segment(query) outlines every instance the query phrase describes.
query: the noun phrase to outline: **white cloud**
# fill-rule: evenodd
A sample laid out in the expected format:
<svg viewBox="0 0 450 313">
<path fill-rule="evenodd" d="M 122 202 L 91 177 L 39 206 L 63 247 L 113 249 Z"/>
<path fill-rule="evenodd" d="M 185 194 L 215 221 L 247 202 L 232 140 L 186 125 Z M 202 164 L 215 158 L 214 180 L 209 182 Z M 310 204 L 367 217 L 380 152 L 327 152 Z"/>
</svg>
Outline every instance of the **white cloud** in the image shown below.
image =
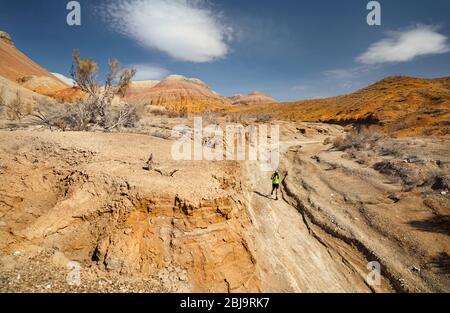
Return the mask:
<svg viewBox="0 0 450 313">
<path fill-rule="evenodd" d="M 135 75 L 134 80 L 159 80 L 166 77 L 170 72 L 166 69 L 162 67 L 154 65 L 148 64 L 136 64 L 128 66 L 137 70 L 136 77 Z"/>
<path fill-rule="evenodd" d="M 447 41 L 447 37 L 437 32 L 437 26 L 418 25 L 405 31 L 388 32 L 387 37 L 371 45 L 368 50 L 357 58 L 357 62 L 365 64 L 377 64 L 395 62 L 403 62 L 412 60 L 416 57 L 426 55 L 446 53 L 450 51 L 450 47 Z"/>
<path fill-rule="evenodd" d="M 206 2 L 202 0 L 120 0 L 115 2 L 106 4 L 101 8 L 102 15 L 113 29 L 136 40 L 140 44 L 145 47 L 162 51 L 177 60 L 195 62 L 208 62 L 226 56 L 229 51 L 227 42 L 231 35 L 231 29 L 223 24 L 220 20 L 220 15 L 206 6 Z"/>
<path fill-rule="evenodd" d="M 50 73 L 53 75 L 61 81 L 67 85 L 71 87 L 75 86 L 76 84 L 74 80 L 63 75 L 58 73 Z"/>
</svg>

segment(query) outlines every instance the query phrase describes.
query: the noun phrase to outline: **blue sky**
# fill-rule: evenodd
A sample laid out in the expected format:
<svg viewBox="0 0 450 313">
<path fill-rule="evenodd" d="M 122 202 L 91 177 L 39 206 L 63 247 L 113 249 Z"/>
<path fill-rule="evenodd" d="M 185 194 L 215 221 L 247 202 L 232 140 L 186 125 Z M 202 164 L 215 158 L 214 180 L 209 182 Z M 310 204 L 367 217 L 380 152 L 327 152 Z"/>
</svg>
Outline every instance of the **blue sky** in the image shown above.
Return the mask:
<svg viewBox="0 0 450 313">
<path fill-rule="evenodd" d="M 67 26 L 66 0 L 1 0 L 0 29 L 10 33 L 17 47 L 23 52 L 50 71 L 69 75 L 72 49 L 79 48 L 83 57 L 94 58 L 104 70 L 109 57 L 116 57 L 123 65 L 136 67 L 140 79 L 158 79 L 170 73 L 199 78 L 225 96 L 259 90 L 269 93 L 282 102 L 349 93 L 389 75 L 407 75 L 423 77 L 435 77 L 450 76 L 450 0 L 381 0 L 381 26 L 369 26 L 366 22 L 368 0 L 316 0 L 312 1 L 288 0 L 271 1 L 259 0 L 224 0 L 220 1 L 156 0 L 80 1 L 82 26 Z"/>
</svg>

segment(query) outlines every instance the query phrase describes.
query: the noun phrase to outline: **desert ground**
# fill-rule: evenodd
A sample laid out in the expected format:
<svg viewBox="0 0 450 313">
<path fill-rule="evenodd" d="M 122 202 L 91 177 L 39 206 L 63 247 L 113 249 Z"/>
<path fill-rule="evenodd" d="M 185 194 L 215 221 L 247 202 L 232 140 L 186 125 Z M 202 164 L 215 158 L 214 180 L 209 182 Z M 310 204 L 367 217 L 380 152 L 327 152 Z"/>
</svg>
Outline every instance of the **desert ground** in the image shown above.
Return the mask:
<svg viewBox="0 0 450 313">
<path fill-rule="evenodd" d="M 257 161 L 172 161 L 170 151 L 174 140 L 167 131 L 172 125 L 193 123 L 189 118 L 171 118 L 155 117 L 152 124 L 132 131 L 119 133 L 56 131 L 31 126 L 0 131 L 1 153 L 0 287 L 2 291 L 25 291 L 58 292 L 64 291 L 129 292 L 161 291 L 230 292 L 410 292 L 449 291 L 449 207 L 448 182 L 435 173 L 448 171 L 450 160 L 449 139 L 391 139 L 387 137 L 361 139 L 363 146 L 342 151 L 334 146 L 346 133 L 343 127 L 329 124 L 274 121 L 281 129 L 281 195 L 278 201 L 271 197 L 270 173 L 261 171 Z M 382 284 L 371 286 L 366 280 L 370 260 L 381 263 Z M 71 287 L 66 282 L 70 260 L 81 264 L 81 285 Z M 147 162 L 150 155 L 154 156 L 150 168 Z"/>
</svg>

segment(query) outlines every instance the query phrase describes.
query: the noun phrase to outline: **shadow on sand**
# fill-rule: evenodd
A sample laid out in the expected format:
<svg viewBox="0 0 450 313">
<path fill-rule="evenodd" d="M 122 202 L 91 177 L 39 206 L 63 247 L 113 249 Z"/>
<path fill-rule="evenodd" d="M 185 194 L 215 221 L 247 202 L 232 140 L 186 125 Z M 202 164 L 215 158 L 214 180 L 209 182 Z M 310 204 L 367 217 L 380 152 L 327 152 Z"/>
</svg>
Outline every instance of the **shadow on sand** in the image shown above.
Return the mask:
<svg viewBox="0 0 450 313">
<path fill-rule="evenodd" d="M 262 197 L 264 197 L 271 200 L 274 200 L 274 198 L 269 194 L 270 195 L 264 194 L 258 191 L 254 191 L 254 193 Z"/>
<path fill-rule="evenodd" d="M 445 252 L 441 252 L 440 254 L 433 258 L 432 262 L 429 263 L 432 267 L 437 269 L 440 273 L 445 274 L 450 274 L 450 256 Z"/>
<path fill-rule="evenodd" d="M 413 221 L 409 222 L 410 225 L 415 228 L 422 231 L 428 232 L 441 233 L 450 236 L 450 215 L 438 215 L 436 216 L 425 220 L 417 221 Z"/>
</svg>

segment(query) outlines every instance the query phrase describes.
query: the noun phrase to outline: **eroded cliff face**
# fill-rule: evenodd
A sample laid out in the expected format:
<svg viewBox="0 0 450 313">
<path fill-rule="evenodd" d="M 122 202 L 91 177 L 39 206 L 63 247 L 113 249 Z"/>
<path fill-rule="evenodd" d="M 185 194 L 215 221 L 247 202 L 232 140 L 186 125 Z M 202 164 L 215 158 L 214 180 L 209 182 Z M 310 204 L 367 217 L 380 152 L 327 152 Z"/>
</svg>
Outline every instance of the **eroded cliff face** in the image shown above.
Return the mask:
<svg viewBox="0 0 450 313">
<path fill-rule="evenodd" d="M 7 262 L 15 251 L 31 256 L 43 249 L 50 249 L 55 254 L 62 254 L 65 260 L 79 262 L 83 268 L 97 268 L 101 271 L 128 277 L 151 277 L 159 290 L 176 291 L 217 292 L 260 291 L 260 286 L 254 257 L 247 241 L 245 230 L 250 222 L 239 195 L 239 185 L 227 183 L 234 180 L 229 175 L 238 175 L 238 168 L 231 163 L 226 171 L 214 171 L 213 184 L 206 180 L 204 175 L 212 175 L 210 171 L 204 169 L 202 176 L 188 173 L 200 196 L 193 196 L 179 188 L 164 187 L 162 192 L 155 192 L 154 188 L 165 180 L 168 184 L 177 178 L 163 177 L 159 174 L 145 171 L 139 161 L 125 172 L 115 173 L 117 169 L 115 162 L 104 164 L 105 155 L 97 149 L 72 148 L 67 138 L 55 143 L 50 136 L 38 141 L 29 133 L 19 137 L 24 146 L 19 147 L 11 143 L 3 145 L 6 151 L 1 157 L 2 171 L 1 176 L 2 184 L 0 208 L 2 216 L 2 261 Z M 126 177 L 137 171 L 144 176 L 135 183 Z M 202 179 L 214 187 L 212 192 L 202 192 L 203 187 Z M 50 261 L 44 265 L 50 269 L 66 264 L 54 264 Z M 161 149 L 167 148 L 165 143 L 159 143 Z M 26 265 L 17 263 L 18 268 Z M 180 168 L 180 176 L 185 169 Z"/>
<path fill-rule="evenodd" d="M 138 273 L 149 275 L 167 275 L 169 289 L 177 291 L 215 292 L 244 291 L 258 291 L 258 283 L 255 273 L 254 260 L 245 240 L 242 228 L 243 216 L 239 216 L 236 206 L 227 199 L 206 200 L 194 205 L 173 196 L 154 197 L 148 198 L 140 195 L 133 199 L 126 199 L 127 212 L 119 217 L 116 223 L 106 222 L 106 230 L 98 232 L 98 238 L 91 259 L 106 270 L 131 275 Z"/>
</svg>

